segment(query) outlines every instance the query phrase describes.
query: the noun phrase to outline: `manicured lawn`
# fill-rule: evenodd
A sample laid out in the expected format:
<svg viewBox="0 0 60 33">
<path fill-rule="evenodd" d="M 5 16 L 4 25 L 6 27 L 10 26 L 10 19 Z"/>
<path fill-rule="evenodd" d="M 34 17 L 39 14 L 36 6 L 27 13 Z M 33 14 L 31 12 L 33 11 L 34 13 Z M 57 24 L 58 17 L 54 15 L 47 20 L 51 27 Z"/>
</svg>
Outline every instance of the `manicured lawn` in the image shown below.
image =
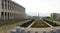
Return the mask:
<svg viewBox="0 0 60 33">
<path fill-rule="evenodd" d="M 41 20 L 38 20 L 30 27 L 34 28 L 38 28 L 45 27 L 50 27 Z"/>
<path fill-rule="evenodd" d="M 44 18 L 44 22 L 45 21 L 51 25 L 55 27 L 58 26 L 60 26 L 60 25 L 57 25 L 59 24 L 52 22 L 54 21 L 45 20 Z"/>
<path fill-rule="evenodd" d="M 0 26 L 4 26 L 4 25 L 11 25 L 22 21 L 22 20 L 9 20 L 9 21 L 0 21 Z M 23 20 L 24 21 L 24 20 Z"/>
</svg>

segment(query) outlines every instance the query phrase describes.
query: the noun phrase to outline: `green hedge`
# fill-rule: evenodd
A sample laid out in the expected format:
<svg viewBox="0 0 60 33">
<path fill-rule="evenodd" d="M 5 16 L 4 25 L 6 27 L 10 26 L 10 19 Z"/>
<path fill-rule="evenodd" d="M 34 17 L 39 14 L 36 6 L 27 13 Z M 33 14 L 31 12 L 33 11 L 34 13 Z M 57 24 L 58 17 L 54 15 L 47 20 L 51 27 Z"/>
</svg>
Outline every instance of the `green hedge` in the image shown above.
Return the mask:
<svg viewBox="0 0 60 33">
<path fill-rule="evenodd" d="M 8 21 L 0 21 L 0 26 L 6 25 L 10 25 L 21 21 L 19 20 L 12 20 Z"/>
</svg>

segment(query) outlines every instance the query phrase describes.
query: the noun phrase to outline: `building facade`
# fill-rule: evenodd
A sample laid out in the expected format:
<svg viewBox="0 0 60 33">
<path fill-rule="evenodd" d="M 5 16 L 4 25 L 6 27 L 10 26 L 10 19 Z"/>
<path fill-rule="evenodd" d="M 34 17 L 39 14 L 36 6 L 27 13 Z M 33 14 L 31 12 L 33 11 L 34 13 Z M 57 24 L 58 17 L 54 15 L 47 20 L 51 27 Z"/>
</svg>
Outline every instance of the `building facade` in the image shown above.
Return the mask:
<svg viewBox="0 0 60 33">
<path fill-rule="evenodd" d="M 11 0 L 0 0 L 0 20 L 4 20 L 17 19 L 24 19 L 25 17 L 25 8 L 22 6 L 18 4 Z"/>
<path fill-rule="evenodd" d="M 60 14 L 56 13 L 52 13 L 51 15 L 51 19 L 56 20 L 60 20 Z"/>
</svg>

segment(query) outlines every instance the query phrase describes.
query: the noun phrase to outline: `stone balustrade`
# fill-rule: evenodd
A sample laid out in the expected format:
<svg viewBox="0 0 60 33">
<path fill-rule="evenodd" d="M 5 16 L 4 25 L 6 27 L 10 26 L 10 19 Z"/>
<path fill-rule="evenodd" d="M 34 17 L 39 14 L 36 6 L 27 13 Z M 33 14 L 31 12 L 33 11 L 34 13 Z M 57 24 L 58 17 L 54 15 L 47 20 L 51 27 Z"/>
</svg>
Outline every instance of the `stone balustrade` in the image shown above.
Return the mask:
<svg viewBox="0 0 60 33">
<path fill-rule="evenodd" d="M 26 28 L 20 28 L 22 29 L 18 28 L 15 30 L 11 30 L 10 33 L 32 33 L 32 32 L 29 28 L 26 32 Z M 45 31 L 47 30 L 43 29 L 42 33 L 56 33 L 60 33 L 60 32 L 59 28 L 56 28 L 55 32 L 52 27 L 51 29 L 50 27 L 50 31 L 48 32 Z M 38 32 L 38 30 L 35 30 L 34 33 L 40 33 L 42 32 Z"/>
</svg>

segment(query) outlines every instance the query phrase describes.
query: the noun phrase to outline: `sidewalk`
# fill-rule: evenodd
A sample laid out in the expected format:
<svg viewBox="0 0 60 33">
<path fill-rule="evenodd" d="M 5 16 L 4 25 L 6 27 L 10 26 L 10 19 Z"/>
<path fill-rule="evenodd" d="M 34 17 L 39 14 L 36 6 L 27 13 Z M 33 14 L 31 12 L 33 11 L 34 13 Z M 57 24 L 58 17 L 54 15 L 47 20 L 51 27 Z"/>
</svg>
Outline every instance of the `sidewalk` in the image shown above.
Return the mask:
<svg viewBox="0 0 60 33">
<path fill-rule="evenodd" d="M 51 27 L 53 27 L 53 26 L 43 20 L 42 21 Z"/>
<path fill-rule="evenodd" d="M 37 20 L 33 21 L 33 23 L 26 28 L 30 28 L 36 21 Z"/>
</svg>

